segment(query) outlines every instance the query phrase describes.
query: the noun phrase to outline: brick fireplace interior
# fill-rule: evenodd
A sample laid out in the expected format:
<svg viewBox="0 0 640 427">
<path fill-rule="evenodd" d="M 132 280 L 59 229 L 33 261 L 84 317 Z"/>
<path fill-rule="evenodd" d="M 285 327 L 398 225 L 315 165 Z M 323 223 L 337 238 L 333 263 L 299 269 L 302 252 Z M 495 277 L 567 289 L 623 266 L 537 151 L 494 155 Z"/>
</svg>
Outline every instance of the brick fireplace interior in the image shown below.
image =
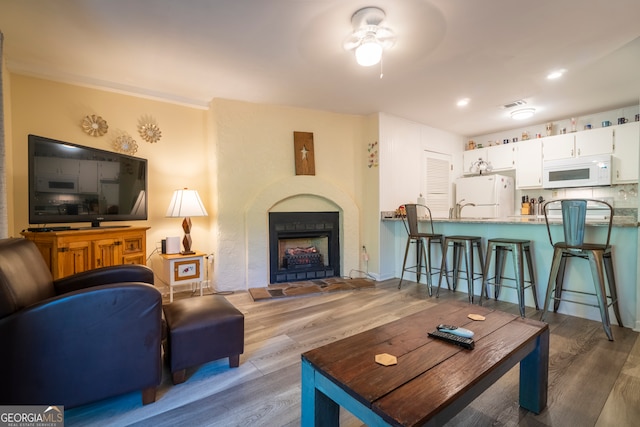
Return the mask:
<svg viewBox="0 0 640 427">
<path fill-rule="evenodd" d="M 339 212 L 270 212 L 269 217 L 269 250 L 270 282 L 275 283 L 326 278 L 340 275 Z"/>
</svg>

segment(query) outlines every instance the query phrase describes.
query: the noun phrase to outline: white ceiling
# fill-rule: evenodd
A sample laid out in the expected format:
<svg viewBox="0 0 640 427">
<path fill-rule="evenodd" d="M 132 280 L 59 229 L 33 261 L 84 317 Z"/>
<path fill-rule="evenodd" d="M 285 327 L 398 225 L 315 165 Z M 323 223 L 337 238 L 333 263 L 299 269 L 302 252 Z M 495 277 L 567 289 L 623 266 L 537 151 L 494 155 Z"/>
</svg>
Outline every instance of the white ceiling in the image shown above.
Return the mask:
<svg viewBox="0 0 640 427">
<path fill-rule="evenodd" d="M 637 104 L 640 96 L 640 0 L 187 0 L 0 0 L 0 29 L 4 34 L 4 49 L 7 66 L 13 72 L 134 93 L 205 108 L 214 97 L 309 108 L 352 114 L 385 112 L 466 136 L 474 136 L 524 125 L 512 121 L 500 106 L 522 98 L 538 111 L 535 117 L 523 123 L 540 123 Z M 397 33 L 395 46 L 383 54 L 384 77 L 380 79 L 380 67 L 357 67 L 353 55 L 341 46 L 351 31 L 351 14 L 365 6 L 378 6 L 387 13 L 386 25 Z M 559 67 L 568 70 L 563 80 L 546 81 L 546 73 Z M 462 110 L 454 104 L 461 97 L 471 97 L 471 104 Z"/>
</svg>

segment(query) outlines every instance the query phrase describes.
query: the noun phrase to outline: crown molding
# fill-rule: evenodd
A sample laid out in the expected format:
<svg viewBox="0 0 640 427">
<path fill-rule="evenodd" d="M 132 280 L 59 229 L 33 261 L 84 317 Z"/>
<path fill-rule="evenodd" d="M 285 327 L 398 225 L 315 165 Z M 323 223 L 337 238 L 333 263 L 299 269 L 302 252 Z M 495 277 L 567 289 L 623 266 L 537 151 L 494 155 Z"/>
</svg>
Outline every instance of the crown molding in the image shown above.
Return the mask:
<svg viewBox="0 0 640 427">
<path fill-rule="evenodd" d="M 67 73 L 53 72 L 49 70 L 44 70 L 39 67 L 35 67 L 7 60 L 6 64 L 8 69 L 11 73 L 68 84 L 132 96 L 142 98 L 179 105 L 187 107 L 205 110 L 209 109 L 210 100 L 202 100 L 183 97 L 168 93 L 144 89 L 137 87 L 104 80 L 88 78 Z"/>
</svg>

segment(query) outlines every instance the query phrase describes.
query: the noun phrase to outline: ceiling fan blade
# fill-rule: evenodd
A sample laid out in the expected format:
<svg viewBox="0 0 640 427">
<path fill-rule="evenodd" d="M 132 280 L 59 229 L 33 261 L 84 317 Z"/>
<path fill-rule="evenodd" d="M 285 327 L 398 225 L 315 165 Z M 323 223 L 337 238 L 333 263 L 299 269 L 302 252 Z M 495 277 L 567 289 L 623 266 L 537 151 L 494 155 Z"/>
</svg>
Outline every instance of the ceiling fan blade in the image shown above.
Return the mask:
<svg viewBox="0 0 640 427">
<path fill-rule="evenodd" d="M 348 50 L 352 50 L 356 48 L 361 44 L 362 40 L 362 38 L 356 37 L 354 35 L 350 35 L 343 43 L 343 45 L 344 49 Z"/>
<path fill-rule="evenodd" d="M 375 30 L 376 38 L 380 39 L 387 38 L 395 38 L 395 34 L 391 29 L 384 27 L 377 27 L 376 32 Z"/>
<path fill-rule="evenodd" d="M 390 37 L 382 38 L 376 37 L 376 40 L 382 45 L 384 49 L 388 49 L 394 46 L 396 39 L 395 37 Z"/>
</svg>

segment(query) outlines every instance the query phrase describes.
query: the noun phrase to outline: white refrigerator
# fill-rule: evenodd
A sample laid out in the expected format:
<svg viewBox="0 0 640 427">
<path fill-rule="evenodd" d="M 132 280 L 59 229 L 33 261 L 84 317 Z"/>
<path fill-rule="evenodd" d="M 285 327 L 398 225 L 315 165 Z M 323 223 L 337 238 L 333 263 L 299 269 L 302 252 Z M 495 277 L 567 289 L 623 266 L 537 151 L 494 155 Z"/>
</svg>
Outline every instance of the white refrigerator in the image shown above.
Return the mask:
<svg viewBox="0 0 640 427">
<path fill-rule="evenodd" d="M 456 180 L 456 202 L 461 205 L 472 204 L 476 206 L 468 205 L 461 209 L 460 218 L 501 218 L 514 215 L 516 203 L 515 198 L 514 182 L 513 178 L 504 175 L 492 174 L 460 178 Z"/>
</svg>

